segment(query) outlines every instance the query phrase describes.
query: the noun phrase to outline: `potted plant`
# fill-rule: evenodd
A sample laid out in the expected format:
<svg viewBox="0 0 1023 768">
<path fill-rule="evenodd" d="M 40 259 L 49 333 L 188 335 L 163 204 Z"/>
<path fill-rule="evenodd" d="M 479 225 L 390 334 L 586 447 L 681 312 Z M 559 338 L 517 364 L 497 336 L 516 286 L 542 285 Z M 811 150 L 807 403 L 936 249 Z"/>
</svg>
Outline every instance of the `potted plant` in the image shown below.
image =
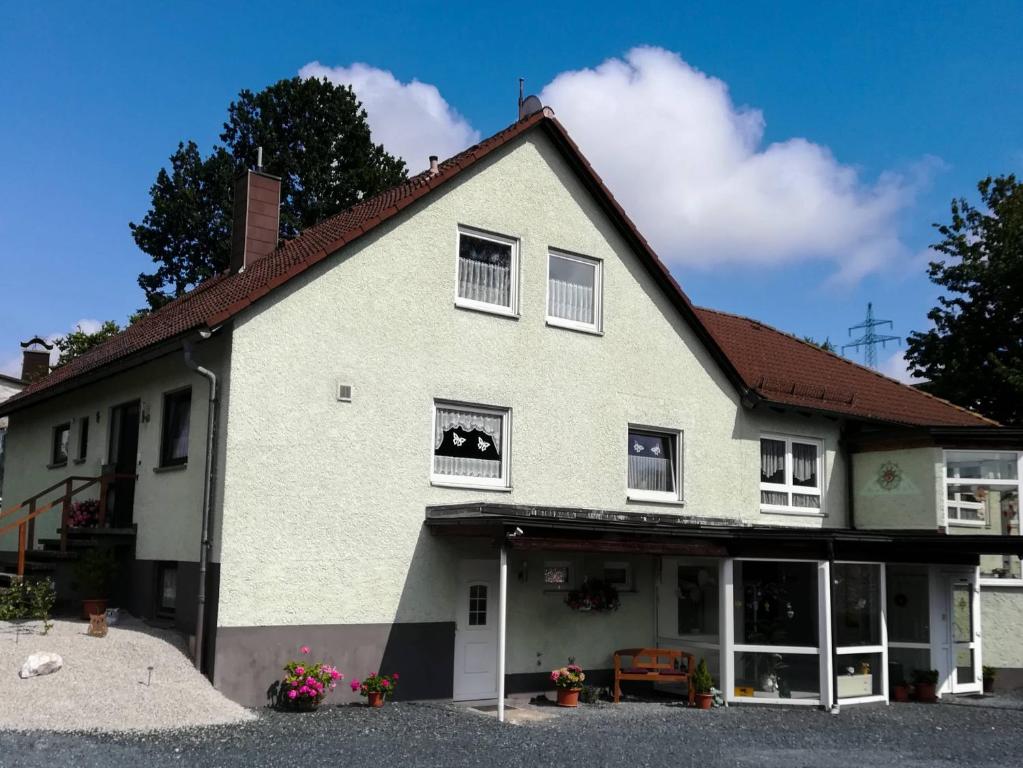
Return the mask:
<svg viewBox="0 0 1023 768">
<path fill-rule="evenodd" d="M 990 666 L 982 666 L 983 692 L 986 694 L 994 694 L 994 683 L 997 672 L 995 668 Z"/>
<path fill-rule="evenodd" d="M 711 709 L 713 704 L 713 695 L 711 690 L 713 686 L 713 681 L 709 672 L 705 659 L 701 658 L 691 678 L 690 683 L 694 688 L 697 707 L 704 710 Z"/>
<path fill-rule="evenodd" d="M 917 701 L 923 703 L 933 703 L 937 701 L 936 692 L 936 687 L 938 679 L 938 670 L 914 670 L 912 674 L 914 687 Z"/>
<path fill-rule="evenodd" d="M 109 585 L 118 563 L 112 549 L 99 548 L 85 551 L 74 565 L 75 579 L 82 594 L 82 618 L 87 619 L 91 616 L 106 613 Z"/>
<path fill-rule="evenodd" d="M 98 500 L 92 499 L 76 501 L 72 504 L 68 520 L 68 524 L 70 528 L 93 528 L 98 526 L 100 504 Z"/>
<path fill-rule="evenodd" d="M 323 662 L 312 662 L 304 660 L 291 660 L 284 667 L 285 675 L 279 689 L 278 708 L 296 711 L 313 711 L 320 705 L 327 694 L 335 689 L 338 683 L 344 676 L 334 667 Z M 308 655 L 310 651 L 309 646 L 302 646 L 299 651 L 303 655 Z"/>
<path fill-rule="evenodd" d="M 387 699 L 391 698 L 397 685 L 399 677 L 398 673 L 393 673 L 389 675 L 380 675 L 374 671 L 362 681 L 354 680 L 350 683 L 351 690 L 367 698 L 367 702 L 370 707 L 377 708 L 382 707 Z"/>
<path fill-rule="evenodd" d="M 905 680 L 901 678 L 901 677 L 892 683 L 892 699 L 897 702 L 909 702 L 909 687 Z"/>
<path fill-rule="evenodd" d="M 582 684 L 586 677 L 581 667 L 573 663 L 551 671 L 551 680 L 555 684 L 557 693 L 557 705 L 561 707 L 574 707 L 578 706 L 579 695 L 582 688 Z"/>
</svg>

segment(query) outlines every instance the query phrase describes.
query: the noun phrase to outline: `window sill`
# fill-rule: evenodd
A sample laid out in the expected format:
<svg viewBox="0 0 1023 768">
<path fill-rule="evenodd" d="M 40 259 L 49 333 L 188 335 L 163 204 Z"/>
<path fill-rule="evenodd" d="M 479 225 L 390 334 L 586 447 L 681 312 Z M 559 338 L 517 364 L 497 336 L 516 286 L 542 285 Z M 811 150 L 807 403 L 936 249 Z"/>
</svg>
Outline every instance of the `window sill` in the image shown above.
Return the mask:
<svg viewBox="0 0 1023 768">
<path fill-rule="evenodd" d="M 1019 579 L 1015 578 L 1011 579 L 1007 578 L 1003 579 L 997 578 L 981 578 L 977 580 L 980 587 L 1000 587 L 1023 588 L 1023 579 Z"/>
<path fill-rule="evenodd" d="M 454 306 L 458 309 L 503 317 L 514 320 L 520 320 L 519 312 L 498 306 L 491 306 L 479 304 L 468 303 L 456 300 Z"/>
<path fill-rule="evenodd" d="M 685 507 L 685 501 L 676 497 L 668 495 L 652 493 L 646 493 L 639 491 L 628 491 L 626 497 L 627 502 L 634 503 L 655 504 L 667 506 L 681 507 Z"/>
<path fill-rule="evenodd" d="M 511 492 L 512 486 L 499 486 L 468 482 L 446 481 L 431 479 L 430 485 L 434 487 L 464 489 L 482 491 L 488 491 L 504 493 Z"/>
<path fill-rule="evenodd" d="M 805 510 L 793 508 L 767 508 L 761 507 L 760 514 L 765 515 L 779 515 L 818 518 L 824 518 L 828 516 L 825 512 L 818 510 Z"/>
<path fill-rule="evenodd" d="M 73 463 L 77 465 L 80 465 L 85 463 L 86 462 L 86 458 L 82 457 L 84 458 L 79 458 L 73 459 Z"/>
<path fill-rule="evenodd" d="M 159 474 L 169 473 L 186 470 L 188 466 L 187 462 L 185 463 L 154 467 L 152 472 Z"/>
<path fill-rule="evenodd" d="M 973 521 L 953 520 L 949 519 L 948 523 L 949 527 L 972 528 L 982 528 L 987 525 L 985 521 Z"/>
<path fill-rule="evenodd" d="M 600 337 L 604 335 L 603 331 L 592 326 L 580 325 L 574 324 L 569 321 L 565 321 L 555 318 L 547 317 L 545 321 L 546 326 Z"/>
<path fill-rule="evenodd" d="M 47 469 L 52 469 L 65 468 L 69 462 L 65 461 L 52 463 L 47 464 Z"/>
</svg>

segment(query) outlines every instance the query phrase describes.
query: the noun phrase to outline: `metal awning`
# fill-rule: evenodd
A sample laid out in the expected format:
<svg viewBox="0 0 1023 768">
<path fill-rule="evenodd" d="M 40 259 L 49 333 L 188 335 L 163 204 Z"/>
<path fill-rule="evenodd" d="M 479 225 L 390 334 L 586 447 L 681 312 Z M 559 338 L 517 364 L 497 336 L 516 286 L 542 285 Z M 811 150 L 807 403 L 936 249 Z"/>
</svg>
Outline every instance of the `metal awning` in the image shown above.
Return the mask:
<svg viewBox="0 0 1023 768">
<path fill-rule="evenodd" d="M 434 535 L 489 538 L 513 549 L 724 557 L 776 557 L 976 565 L 980 555 L 1023 555 L 1023 536 L 956 535 L 937 531 L 905 530 L 867 530 L 783 527 L 737 523 L 733 520 L 682 515 L 480 502 L 482 503 L 427 506 L 425 523 Z"/>
</svg>

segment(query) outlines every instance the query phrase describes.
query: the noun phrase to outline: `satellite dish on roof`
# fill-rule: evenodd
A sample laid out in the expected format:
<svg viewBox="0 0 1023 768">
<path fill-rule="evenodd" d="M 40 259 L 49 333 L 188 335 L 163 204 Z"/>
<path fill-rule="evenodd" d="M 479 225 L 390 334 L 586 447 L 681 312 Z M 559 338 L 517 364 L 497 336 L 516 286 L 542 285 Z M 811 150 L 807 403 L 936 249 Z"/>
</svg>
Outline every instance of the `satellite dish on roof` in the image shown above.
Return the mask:
<svg viewBox="0 0 1023 768">
<path fill-rule="evenodd" d="M 522 119 L 542 110 L 544 105 L 536 95 L 530 95 L 521 102 L 519 109 L 519 119 Z"/>
</svg>

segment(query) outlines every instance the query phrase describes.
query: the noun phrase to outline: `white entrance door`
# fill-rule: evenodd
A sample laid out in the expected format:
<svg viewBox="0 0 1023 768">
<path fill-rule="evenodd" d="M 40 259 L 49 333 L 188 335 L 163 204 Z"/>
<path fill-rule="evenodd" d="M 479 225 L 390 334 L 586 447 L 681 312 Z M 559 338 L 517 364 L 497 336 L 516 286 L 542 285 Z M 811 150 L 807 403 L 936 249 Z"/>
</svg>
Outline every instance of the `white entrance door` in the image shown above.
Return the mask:
<svg viewBox="0 0 1023 768">
<path fill-rule="evenodd" d="M 497 586 L 498 568 L 495 560 L 464 560 L 460 563 L 457 599 L 457 610 L 454 665 L 453 698 L 457 701 L 497 699 Z"/>
<path fill-rule="evenodd" d="M 952 576 L 948 581 L 949 608 L 949 665 L 951 692 L 956 693 L 980 693 L 981 683 L 979 622 L 979 596 L 974 576 Z"/>
</svg>

